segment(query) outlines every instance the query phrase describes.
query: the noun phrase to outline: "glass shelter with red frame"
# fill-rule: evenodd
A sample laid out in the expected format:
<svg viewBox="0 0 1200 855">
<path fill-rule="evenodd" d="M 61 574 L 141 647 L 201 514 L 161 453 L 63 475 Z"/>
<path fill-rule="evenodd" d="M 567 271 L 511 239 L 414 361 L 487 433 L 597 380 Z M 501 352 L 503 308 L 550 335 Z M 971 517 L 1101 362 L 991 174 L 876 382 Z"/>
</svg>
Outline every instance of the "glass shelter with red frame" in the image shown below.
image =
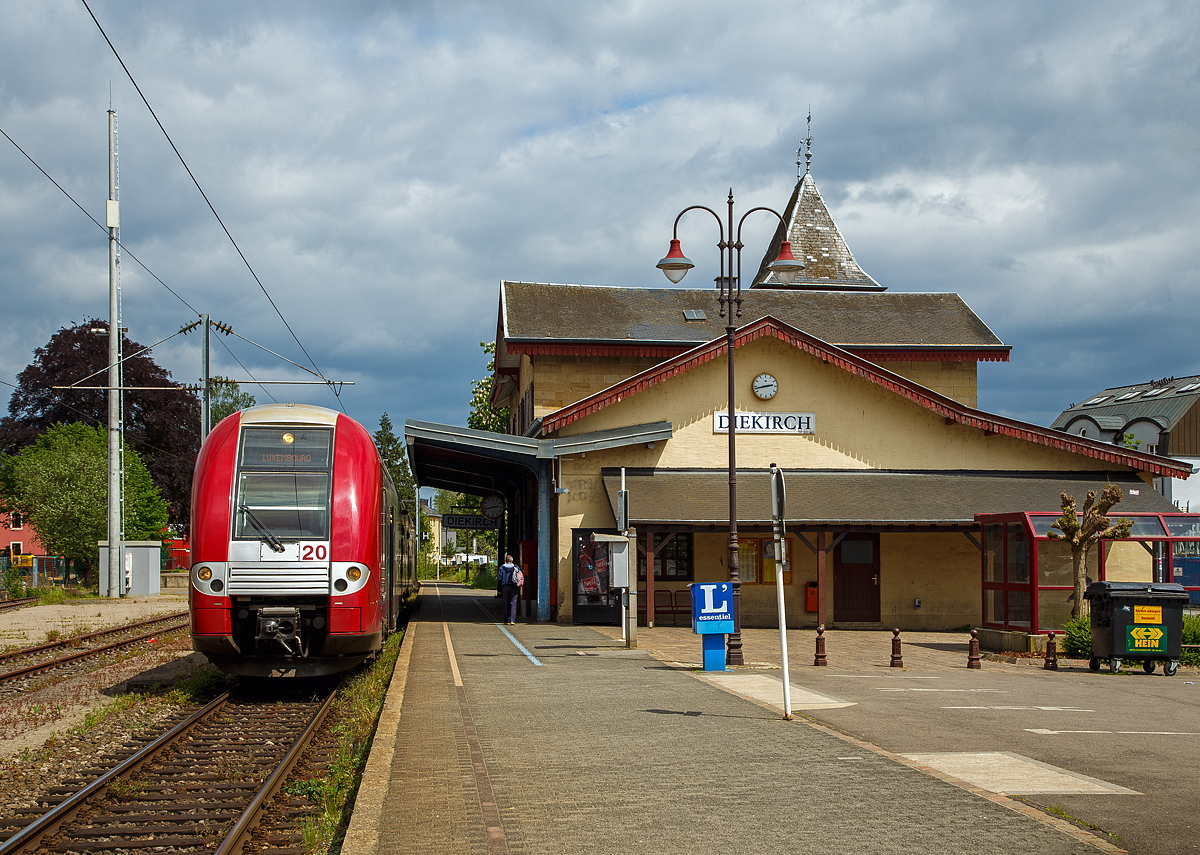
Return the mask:
<svg viewBox="0 0 1200 855">
<path fill-rule="evenodd" d="M 1062 630 L 1071 613 L 1073 604 L 1073 561 L 1069 542 L 1048 537 L 1060 513 L 1025 513 L 977 514 L 974 519 L 981 524 L 982 622 L 985 627 L 1031 633 Z M 1181 584 L 1189 591 L 1191 607 L 1200 606 L 1200 515 L 1181 513 L 1108 513 L 1110 520 L 1127 519 L 1132 523 L 1129 538 L 1104 540 L 1086 554 L 1086 575 L 1090 581 L 1171 582 Z"/>
</svg>

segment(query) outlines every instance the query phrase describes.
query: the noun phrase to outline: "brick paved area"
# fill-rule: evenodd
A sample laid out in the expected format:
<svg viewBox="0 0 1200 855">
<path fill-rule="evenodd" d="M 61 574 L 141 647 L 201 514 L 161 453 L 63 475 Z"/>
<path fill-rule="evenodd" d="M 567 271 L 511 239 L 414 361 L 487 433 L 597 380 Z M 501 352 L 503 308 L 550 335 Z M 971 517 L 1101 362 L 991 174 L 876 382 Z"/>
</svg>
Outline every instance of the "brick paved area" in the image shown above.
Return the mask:
<svg viewBox="0 0 1200 855">
<path fill-rule="evenodd" d="M 523 624 L 507 629 L 541 665 L 533 663 L 493 621 L 498 600 L 460 586 L 426 586 L 406 644 L 412 647 L 386 795 L 354 817 L 344 854 L 387 853 L 771 853 L 819 851 L 846 853 L 982 852 L 995 853 L 1096 853 L 1088 842 L 813 725 L 783 721 L 773 710 L 728 693 L 641 650 L 627 652 L 603 632 L 569 625 Z M 698 639 L 680 628 L 674 643 L 698 650 Z M 376 742 L 389 743 L 391 733 L 382 733 Z M 958 655 L 933 648 L 930 655 Z"/>
</svg>

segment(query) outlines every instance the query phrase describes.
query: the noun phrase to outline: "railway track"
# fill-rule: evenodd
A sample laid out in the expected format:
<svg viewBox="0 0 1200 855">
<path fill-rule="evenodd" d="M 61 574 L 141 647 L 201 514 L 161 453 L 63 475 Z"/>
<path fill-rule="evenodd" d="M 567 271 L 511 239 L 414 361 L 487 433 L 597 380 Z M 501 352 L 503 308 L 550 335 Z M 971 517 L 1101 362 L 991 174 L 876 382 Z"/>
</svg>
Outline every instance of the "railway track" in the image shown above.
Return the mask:
<svg viewBox="0 0 1200 855">
<path fill-rule="evenodd" d="M 235 855 L 243 850 L 271 801 L 325 720 L 335 696 L 332 692 L 322 702 L 236 702 L 226 693 L 173 726 L 163 735 L 109 769 L 95 769 L 43 795 L 36 806 L 0 820 L 0 855 L 23 853 L 82 853 L 150 850 Z M 263 839 L 279 853 L 295 851 L 295 834 L 259 830 L 255 850 L 260 852 Z M 311 808 L 304 803 L 285 806 L 273 812 L 285 825 L 295 826 Z"/>
<path fill-rule="evenodd" d="M 22 606 L 35 604 L 39 602 L 39 597 L 29 597 L 3 601 L 0 601 L 0 611 L 21 607 Z"/>
<path fill-rule="evenodd" d="M 127 646 L 149 640 L 165 633 L 184 630 L 188 627 L 187 612 L 179 612 L 113 628 L 0 654 L 0 697 L 25 690 L 29 680 L 46 671 L 73 665 L 78 665 L 88 659 L 104 656 Z M 89 645 L 84 649 L 76 649 L 83 645 Z"/>
</svg>

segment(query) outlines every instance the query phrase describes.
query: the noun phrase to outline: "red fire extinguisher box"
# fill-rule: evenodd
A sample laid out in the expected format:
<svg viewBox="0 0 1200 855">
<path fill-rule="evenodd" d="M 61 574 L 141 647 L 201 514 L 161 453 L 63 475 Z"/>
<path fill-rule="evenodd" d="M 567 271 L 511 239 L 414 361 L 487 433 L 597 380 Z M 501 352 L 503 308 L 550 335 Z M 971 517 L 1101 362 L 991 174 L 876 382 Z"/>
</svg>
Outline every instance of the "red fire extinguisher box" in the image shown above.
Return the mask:
<svg viewBox="0 0 1200 855">
<path fill-rule="evenodd" d="M 806 612 L 815 613 L 818 609 L 818 583 L 815 581 L 810 581 L 806 583 L 806 589 L 805 608 Z"/>
</svg>

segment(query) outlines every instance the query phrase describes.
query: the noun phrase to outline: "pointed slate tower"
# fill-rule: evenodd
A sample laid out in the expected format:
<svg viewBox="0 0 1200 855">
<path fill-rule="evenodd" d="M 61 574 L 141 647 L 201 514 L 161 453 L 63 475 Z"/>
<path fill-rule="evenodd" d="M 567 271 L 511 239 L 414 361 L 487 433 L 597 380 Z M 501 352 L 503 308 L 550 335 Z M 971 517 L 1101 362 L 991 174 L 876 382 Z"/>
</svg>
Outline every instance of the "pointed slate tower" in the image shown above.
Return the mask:
<svg viewBox="0 0 1200 855">
<path fill-rule="evenodd" d="M 855 260 L 825 204 L 810 173 L 806 171 L 797 184 L 783 214 L 786 226 L 781 222 L 770 244 L 751 287 L 757 289 L 879 292 L 887 289 L 864 272 Z M 793 283 L 785 286 L 779 283 L 767 268 L 768 263 L 776 258 L 785 235 L 790 242 L 793 254 L 806 266 Z"/>
</svg>

